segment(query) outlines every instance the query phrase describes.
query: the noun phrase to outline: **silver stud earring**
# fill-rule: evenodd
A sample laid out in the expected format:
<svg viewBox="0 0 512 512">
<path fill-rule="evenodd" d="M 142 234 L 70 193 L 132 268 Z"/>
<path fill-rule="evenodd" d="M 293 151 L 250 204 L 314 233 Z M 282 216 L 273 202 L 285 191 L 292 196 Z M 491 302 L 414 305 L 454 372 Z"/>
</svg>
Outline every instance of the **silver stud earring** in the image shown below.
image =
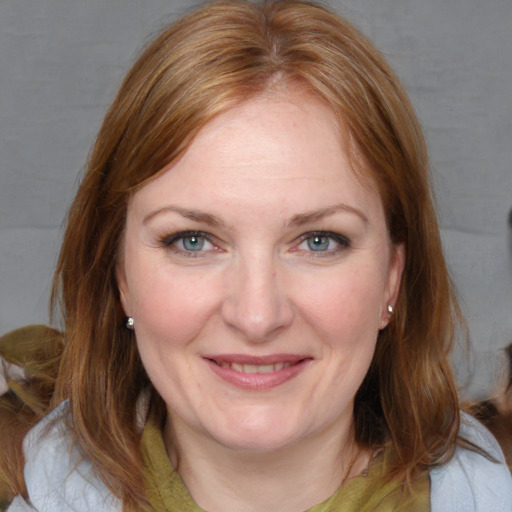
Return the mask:
<svg viewBox="0 0 512 512">
<path fill-rule="evenodd" d="M 393 314 L 393 309 L 392 305 L 388 305 L 387 308 L 388 313 L 391 315 Z"/>
<path fill-rule="evenodd" d="M 125 323 L 127 329 L 133 331 L 134 329 L 134 319 L 131 317 L 127 317 L 126 321 L 126 325 Z"/>
</svg>

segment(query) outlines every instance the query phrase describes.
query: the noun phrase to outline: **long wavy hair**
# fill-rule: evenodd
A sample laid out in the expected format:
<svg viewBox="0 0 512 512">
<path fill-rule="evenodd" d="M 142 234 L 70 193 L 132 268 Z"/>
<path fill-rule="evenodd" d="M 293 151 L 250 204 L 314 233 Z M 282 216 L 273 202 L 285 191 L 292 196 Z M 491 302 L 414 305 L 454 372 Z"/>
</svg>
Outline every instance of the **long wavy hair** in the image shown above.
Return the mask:
<svg viewBox="0 0 512 512">
<path fill-rule="evenodd" d="M 109 488 L 128 505 L 142 507 L 146 500 L 143 483 L 136 404 L 141 393 L 147 389 L 162 421 L 165 413 L 161 398 L 154 391 L 141 363 L 133 333 L 127 330 L 115 278 L 129 197 L 180 157 L 200 130 L 219 113 L 276 87 L 298 86 L 324 100 L 348 132 L 365 160 L 364 170 L 378 185 L 392 242 L 405 244 L 406 258 L 398 301 L 390 324 L 380 332 L 372 365 L 356 397 L 354 414 L 357 442 L 371 449 L 391 445 L 387 479 L 402 482 L 451 458 L 459 426 L 458 399 L 448 359 L 459 312 L 445 263 L 429 182 L 427 154 L 421 129 L 402 85 L 378 51 L 344 19 L 317 4 L 299 0 L 267 1 L 232 0 L 209 3 L 171 24 L 148 45 L 127 75 L 103 122 L 74 202 L 71 207 L 55 277 L 52 302 L 61 309 L 66 340 L 53 402 L 70 399 L 72 433 Z"/>
</svg>

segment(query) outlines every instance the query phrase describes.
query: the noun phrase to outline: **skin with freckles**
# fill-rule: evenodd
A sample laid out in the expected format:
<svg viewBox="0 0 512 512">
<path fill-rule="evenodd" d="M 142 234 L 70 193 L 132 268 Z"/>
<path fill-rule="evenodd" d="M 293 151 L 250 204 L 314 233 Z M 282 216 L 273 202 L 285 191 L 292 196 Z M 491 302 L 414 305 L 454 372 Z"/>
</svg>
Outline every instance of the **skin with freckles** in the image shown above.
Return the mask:
<svg viewBox="0 0 512 512">
<path fill-rule="evenodd" d="M 358 452 L 353 442 L 353 400 L 372 360 L 378 333 L 389 322 L 388 304 L 395 305 L 404 260 L 403 247 L 394 247 L 389 238 L 381 200 L 372 180 L 358 178 L 346 152 L 343 133 L 328 106 L 296 89 L 285 94 L 266 95 L 250 100 L 215 118 L 203 129 L 179 161 L 133 195 L 129 204 L 118 281 L 125 313 L 134 318 L 137 343 L 147 374 L 167 405 L 168 418 L 164 434 L 168 452 L 197 503 L 208 510 L 221 509 L 208 492 L 208 486 L 231 487 L 224 495 L 239 499 L 246 489 L 254 503 L 264 494 L 254 480 L 259 477 L 278 504 L 280 490 L 288 496 L 286 506 L 281 502 L 277 510 L 304 510 L 332 494 L 346 475 L 350 461 L 359 453 L 353 472 L 367 464 L 369 454 Z M 252 466 L 251 486 L 241 481 Z M 279 470 L 278 491 L 273 470 Z M 232 510 L 250 510 L 239 503 Z"/>
</svg>

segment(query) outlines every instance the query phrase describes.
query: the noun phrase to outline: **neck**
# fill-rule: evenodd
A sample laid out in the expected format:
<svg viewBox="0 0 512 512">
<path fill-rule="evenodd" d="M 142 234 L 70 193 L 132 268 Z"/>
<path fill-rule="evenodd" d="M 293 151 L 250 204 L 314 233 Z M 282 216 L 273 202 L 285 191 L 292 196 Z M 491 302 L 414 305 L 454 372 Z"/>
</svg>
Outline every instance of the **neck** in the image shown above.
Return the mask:
<svg viewBox="0 0 512 512">
<path fill-rule="evenodd" d="M 330 497 L 344 481 L 360 473 L 367 467 L 370 457 L 368 451 L 358 448 L 355 442 L 351 425 L 340 433 L 338 424 L 318 436 L 312 436 L 295 444 L 267 452 L 262 451 L 234 450 L 218 444 L 196 432 L 181 428 L 179 424 L 167 424 L 164 436 L 169 455 L 193 499 L 201 508 L 210 512 L 300 512 L 306 510 Z"/>
</svg>

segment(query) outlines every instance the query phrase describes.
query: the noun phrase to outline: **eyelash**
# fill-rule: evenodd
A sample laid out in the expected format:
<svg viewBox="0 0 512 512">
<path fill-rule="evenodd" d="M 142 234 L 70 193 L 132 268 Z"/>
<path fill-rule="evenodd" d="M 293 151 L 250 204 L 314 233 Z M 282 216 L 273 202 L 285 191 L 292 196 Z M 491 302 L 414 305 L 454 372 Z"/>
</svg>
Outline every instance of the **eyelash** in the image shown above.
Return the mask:
<svg viewBox="0 0 512 512">
<path fill-rule="evenodd" d="M 193 230 L 176 233 L 164 236 L 158 241 L 161 245 L 167 248 L 172 248 L 173 244 L 182 240 L 193 238 L 200 238 L 216 247 L 215 243 L 212 241 L 212 237 L 207 233 L 201 231 Z M 184 248 L 179 248 L 175 247 L 175 252 L 181 255 L 185 255 L 187 257 L 199 257 L 204 256 L 205 251 L 199 250 L 197 251 L 187 250 Z"/>
<path fill-rule="evenodd" d="M 314 231 L 303 234 L 299 238 L 299 244 L 295 246 L 295 250 L 300 250 L 299 247 L 302 243 L 315 238 L 325 238 L 333 241 L 338 245 L 333 249 L 328 249 L 324 251 L 315 251 L 311 249 L 307 250 L 306 249 L 307 257 L 317 258 L 333 256 L 351 247 L 351 241 L 346 237 L 336 233 L 325 231 Z"/>
<path fill-rule="evenodd" d="M 310 249 L 304 250 L 308 257 L 315 258 L 327 257 L 335 255 L 351 247 L 351 241 L 346 237 L 336 233 L 325 231 L 315 231 L 305 233 L 298 238 L 298 242 L 291 251 L 300 251 L 300 245 L 305 242 L 316 238 L 323 238 L 334 241 L 338 246 L 333 249 L 317 251 Z M 158 242 L 166 248 L 171 248 L 177 242 L 196 237 L 217 247 L 213 240 L 212 236 L 205 232 L 194 230 L 189 230 L 164 236 Z M 176 247 L 174 252 L 187 257 L 202 257 L 206 251 L 201 250 L 195 251 Z"/>
</svg>

